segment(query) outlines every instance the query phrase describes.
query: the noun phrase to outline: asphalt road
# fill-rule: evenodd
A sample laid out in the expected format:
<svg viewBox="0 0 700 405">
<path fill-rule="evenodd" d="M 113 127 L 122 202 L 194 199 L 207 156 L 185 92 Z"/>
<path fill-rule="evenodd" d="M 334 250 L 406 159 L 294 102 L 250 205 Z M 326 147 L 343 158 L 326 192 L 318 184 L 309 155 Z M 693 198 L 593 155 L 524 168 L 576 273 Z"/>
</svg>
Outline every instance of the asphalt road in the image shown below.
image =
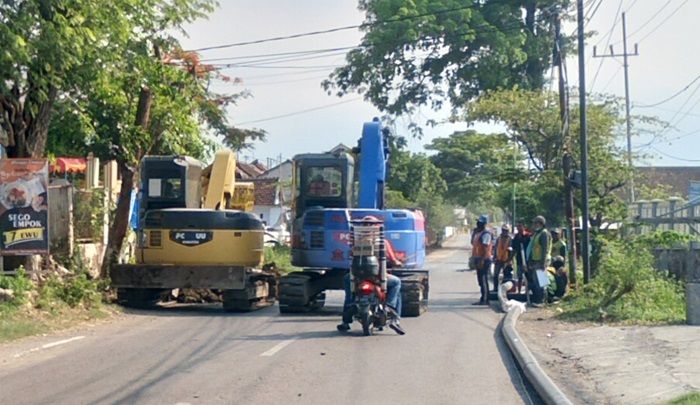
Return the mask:
<svg viewBox="0 0 700 405">
<path fill-rule="evenodd" d="M 322 314 L 280 316 L 275 306 L 249 314 L 226 314 L 216 305 L 183 305 L 160 308 L 152 311 L 133 311 L 113 322 L 0 346 L 0 404 L 56 404 L 111 403 L 166 404 L 296 404 L 512 404 L 533 403 L 508 350 L 497 331 L 501 315 L 490 308 L 470 305 L 478 296 L 474 273 L 464 271 L 467 255 L 466 238 L 451 239 L 445 248 L 430 255 L 427 266 L 431 271 L 430 310 L 420 317 L 403 319 L 406 336 L 399 336 L 389 329 L 370 337 L 363 337 L 359 325 L 355 324 L 350 334 L 342 335 L 336 331 L 342 293 L 332 292 Z"/>
</svg>

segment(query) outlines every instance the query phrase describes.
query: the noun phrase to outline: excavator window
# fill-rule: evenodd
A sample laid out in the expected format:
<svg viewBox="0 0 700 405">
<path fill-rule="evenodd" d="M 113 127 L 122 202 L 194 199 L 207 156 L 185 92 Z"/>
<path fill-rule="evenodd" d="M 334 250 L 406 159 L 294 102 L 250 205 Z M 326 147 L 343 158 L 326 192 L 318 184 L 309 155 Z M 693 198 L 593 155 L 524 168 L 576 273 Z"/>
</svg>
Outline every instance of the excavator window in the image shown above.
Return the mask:
<svg viewBox="0 0 700 405">
<path fill-rule="evenodd" d="M 148 185 L 149 189 L 148 196 L 152 197 L 168 199 L 177 199 L 181 197 L 182 190 L 181 185 L 182 183 L 180 178 L 150 178 Z"/>
<path fill-rule="evenodd" d="M 341 195 L 342 173 L 338 168 L 332 167 L 310 167 L 307 179 L 309 179 L 307 188 L 308 195 L 316 197 L 337 197 Z"/>
</svg>

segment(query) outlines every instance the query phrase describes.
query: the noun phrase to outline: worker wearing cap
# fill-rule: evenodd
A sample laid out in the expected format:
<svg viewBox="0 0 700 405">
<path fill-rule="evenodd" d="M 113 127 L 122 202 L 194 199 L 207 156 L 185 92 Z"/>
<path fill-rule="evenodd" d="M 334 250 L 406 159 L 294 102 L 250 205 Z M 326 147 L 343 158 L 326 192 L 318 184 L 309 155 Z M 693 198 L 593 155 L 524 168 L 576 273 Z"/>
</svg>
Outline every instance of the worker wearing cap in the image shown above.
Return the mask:
<svg viewBox="0 0 700 405">
<path fill-rule="evenodd" d="M 512 238 L 510 235 L 510 227 L 505 223 L 501 228 L 501 234 L 497 239 L 495 245 L 496 245 L 495 262 L 493 284 L 493 291 L 498 292 L 499 279 L 500 271 L 511 265 L 513 248 L 511 246 L 512 242 Z"/>
<path fill-rule="evenodd" d="M 533 293 L 532 298 L 533 306 L 537 307 L 543 303 L 544 297 L 544 288 L 547 285 L 538 282 L 537 271 L 545 271 L 549 267 L 551 260 L 552 238 L 546 227 L 546 219 L 542 216 L 538 216 L 533 219 L 533 228 L 534 232 L 527 248 L 527 278 L 528 284 Z"/>
<path fill-rule="evenodd" d="M 478 283 L 480 288 L 480 300 L 472 305 L 488 305 L 488 272 L 491 264 L 492 258 L 493 238 L 491 233 L 486 227 L 489 218 L 485 215 L 481 215 L 477 221 L 476 228 L 473 230 L 471 242 L 472 246 L 472 260 L 476 270 Z"/>
<path fill-rule="evenodd" d="M 551 229 L 552 243 L 552 255 L 561 256 L 564 260 L 564 265 L 566 264 L 567 252 L 568 252 L 567 247 L 566 241 L 563 236 L 562 232 L 558 229 Z"/>
</svg>

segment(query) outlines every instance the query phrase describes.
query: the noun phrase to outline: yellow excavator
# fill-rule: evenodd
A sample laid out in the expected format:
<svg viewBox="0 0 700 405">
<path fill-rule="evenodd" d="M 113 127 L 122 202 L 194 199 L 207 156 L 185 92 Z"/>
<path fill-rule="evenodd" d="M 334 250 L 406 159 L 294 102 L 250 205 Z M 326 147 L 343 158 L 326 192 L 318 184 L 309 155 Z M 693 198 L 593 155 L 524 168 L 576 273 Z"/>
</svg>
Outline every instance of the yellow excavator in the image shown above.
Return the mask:
<svg viewBox="0 0 700 405">
<path fill-rule="evenodd" d="M 140 176 L 138 241 L 135 264 L 116 265 L 111 268 L 110 275 L 113 287 L 117 289 L 118 301 L 125 306 L 142 308 L 151 306 L 159 300 L 162 294 L 174 289 L 198 288 L 221 291 L 224 310 L 230 311 L 247 311 L 273 304 L 276 293 L 276 278 L 274 272 L 263 269 L 264 229 L 262 222 L 251 212 L 254 200 L 252 183 L 236 183 L 235 177 L 236 159 L 234 153 L 228 150 L 216 152 L 213 164 L 205 168 L 197 159 L 181 156 L 147 156 L 141 161 Z"/>
</svg>

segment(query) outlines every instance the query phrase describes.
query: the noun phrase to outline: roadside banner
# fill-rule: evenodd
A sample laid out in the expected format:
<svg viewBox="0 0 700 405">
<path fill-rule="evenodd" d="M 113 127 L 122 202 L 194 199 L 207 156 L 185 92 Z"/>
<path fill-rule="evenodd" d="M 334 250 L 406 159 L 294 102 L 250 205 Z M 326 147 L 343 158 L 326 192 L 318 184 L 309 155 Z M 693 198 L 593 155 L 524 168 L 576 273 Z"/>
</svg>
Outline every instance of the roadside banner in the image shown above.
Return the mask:
<svg viewBox="0 0 700 405">
<path fill-rule="evenodd" d="M 0 159 L 0 255 L 18 255 L 49 254 L 48 224 L 48 161 L 44 159 Z"/>
</svg>

